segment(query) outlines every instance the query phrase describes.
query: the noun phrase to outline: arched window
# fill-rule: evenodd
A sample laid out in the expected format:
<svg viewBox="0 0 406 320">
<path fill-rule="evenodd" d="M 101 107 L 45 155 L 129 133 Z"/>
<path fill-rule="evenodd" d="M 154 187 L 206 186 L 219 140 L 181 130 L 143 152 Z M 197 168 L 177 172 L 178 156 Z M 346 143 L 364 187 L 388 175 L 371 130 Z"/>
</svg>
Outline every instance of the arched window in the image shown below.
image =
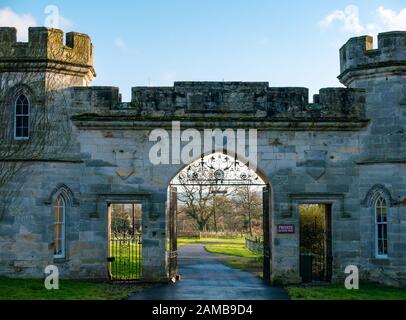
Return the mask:
<svg viewBox="0 0 406 320">
<path fill-rule="evenodd" d="M 379 196 L 375 202 L 375 254 L 377 258 L 386 258 L 388 255 L 388 232 L 387 205 L 386 200 L 383 196 Z"/>
<path fill-rule="evenodd" d="M 54 258 L 65 258 L 65 220 L 66 206 L 63 198 L 60 194 L 56 199 L 54 206 Z"/>
<path fill-rule="evenodd" d="M 30 104 L 28 98 L 24 94 L 20 94 L 17 98 L 15 102 L 14 123 L 14 135 L 15 139 L 22 140 L 29 139 L 29 128 L 30 108 Z"/>
</svg>

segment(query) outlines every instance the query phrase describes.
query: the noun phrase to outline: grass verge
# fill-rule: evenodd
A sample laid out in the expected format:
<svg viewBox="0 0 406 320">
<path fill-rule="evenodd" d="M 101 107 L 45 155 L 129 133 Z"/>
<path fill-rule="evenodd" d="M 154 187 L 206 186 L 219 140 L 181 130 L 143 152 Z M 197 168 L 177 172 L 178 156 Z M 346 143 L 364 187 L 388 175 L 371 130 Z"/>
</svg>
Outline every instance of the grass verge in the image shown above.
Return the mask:
<svg viewBox="0 0 406 320">
<path fill-rule="evenodd" d="M 132 294 L 137 294 L 149 285 L 139 284 L 117 284 L 105 282 L 82 281 L 70 280 L 60 280 L 59 285 L 59 290 L 47 290 L 44 286 L 44 279 L 13 279 L 0 277 L 0 300 L 118 300 L 123 299 Z"/>
<path fill-rule="evenodd" d="M 257 276 L 261 277 L 262 279 L 263 269 L 263 263 L 262 259 L 253 259 L 241 257 L 233 257 L 225 256 L 221 258 L 221 261 L 229 267 L 241 270 L 252 273 Z"/>
<path fill-rule="evenodd" d="M 243 242 L 235 242 L 233 243 L 222 243 L 206 245 L 205 248 L 207 252 L 226 255 L 233 256 L 249 258 L 254 259 L 262 257 L 260 255 L 248 250 L 245 246 Z"/>
<path fill-rule="evenodd" d="M 342 285 L 333 285 L 320 287 L 298 286 L 286 287 L 292 299 L 297 300 L 406 300 L 406 289 L 402 289 L 382 286 L 374 284 L 362 284 L 361 282 L 359 290 L 348 290 Z"/>
<path fill-rule="evenodd" d="M 218 254 L 222 262 L 232 268 L 238 269 L 252 273 L 258 276 L 262 277 L 262 272 L 263 264 L 262 255 L 249 251 L 245 246 L 244 239 L 225 243 L 219 243 L 206 245 L 205 248 L 207 252 Z"/>
</svg>

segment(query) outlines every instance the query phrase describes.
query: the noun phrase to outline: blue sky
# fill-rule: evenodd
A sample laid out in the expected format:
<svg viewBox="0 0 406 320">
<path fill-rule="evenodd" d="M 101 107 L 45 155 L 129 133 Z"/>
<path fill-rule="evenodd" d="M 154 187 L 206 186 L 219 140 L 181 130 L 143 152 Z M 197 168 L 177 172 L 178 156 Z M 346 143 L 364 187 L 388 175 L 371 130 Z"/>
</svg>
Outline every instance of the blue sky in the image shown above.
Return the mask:
<svg viewBox="0 0 406 320">
<path fill-rule="evenodd" d="M 318 92 L 319 88 L 340 85 L 336 78 L 339 72 L 338 48 L 350 37 L 365 34 L 373 34 L 394 29 L 406 31 L 406 4 L 404 0 L 381 1 L 370 0 L 364 1 L 286 0 L 282 1 L 260 0 L 178 0 L 88 1 L 0 0 L 0 26 L 11 25 L 18 27 L 20 40 L 25 40 L 23 30 L 29 25 L 41 26 L 46 24 L 47 15 L 44 9 L 49 5 L 57 5 L 60 15 L 60 27 L 66 31 L 76 31 L 89 34 L 95 47 L 95 67 L 98 75 L 92 85 L 118 86 L 123 94 L 123 101 L 130 101 L 131 87 L 149 85 L 172 85 L 174 81 L 268 81 L 271 86 L 294 86 L 309 87 L 311 95 Z"/>
</svg>

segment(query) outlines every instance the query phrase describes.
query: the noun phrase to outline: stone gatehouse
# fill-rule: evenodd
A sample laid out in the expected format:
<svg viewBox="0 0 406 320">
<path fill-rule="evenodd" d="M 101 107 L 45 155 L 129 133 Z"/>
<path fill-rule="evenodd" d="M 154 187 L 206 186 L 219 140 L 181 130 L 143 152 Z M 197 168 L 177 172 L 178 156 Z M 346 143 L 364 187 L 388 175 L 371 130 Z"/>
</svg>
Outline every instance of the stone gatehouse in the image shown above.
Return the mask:
<svg viewBox="0 0 406 320">
<path fill-rule="evenodd" d="M 15 28 L 0 28 L 0 200 L 0 275 L 15 277 L 42 277 L 46 265 L 58 265 L 62 278 L 108 278 L 108 208 L 111 203 L 142 203 L 142 273 L 145 280 L 164 280 L 168 278 L 167 219 L 168 185 L 185 164 L 152 165 L 148 154 L 154 143 L 149 138 L 151 131 L 159 127 L 171 131 L 173 121 L 179 121 L 182 129 L 257 129 L 258 174 L 270 187 L 269 224 L 271 257 L 271 281 L 276 284 L 301 283 L 299 268 L 299 228 L 298 205 L 305 203 L 323 203 L 331 206 L 331 233 L 332 281 L 344 279 L 346 265 L 358 265 L 362 279 L 406 287 L 406 32 L 388 32 L 379 34 L 377 49 L 373 49 L 372 37 L 364 36 L 350 39 L 340 50 L 341 68 L 339 78 L 346 88 L 324 88 L 309 103 L 308 88 L 274 88 L 263 82 L 176 82 L 173 87 L 133 87 L 131 102 L 123 103 L 117 88 L 88 86 L 96 75 L 93 65 L 93 44 L 86 34 L 67 33 L 65 44 L 63 32 L 55 29 L 30 28 L 28 43 L 17 42 Z M 278 233 L 278 225 L 294 225 L 296 231 L 292 233 Z"/>
</svg>

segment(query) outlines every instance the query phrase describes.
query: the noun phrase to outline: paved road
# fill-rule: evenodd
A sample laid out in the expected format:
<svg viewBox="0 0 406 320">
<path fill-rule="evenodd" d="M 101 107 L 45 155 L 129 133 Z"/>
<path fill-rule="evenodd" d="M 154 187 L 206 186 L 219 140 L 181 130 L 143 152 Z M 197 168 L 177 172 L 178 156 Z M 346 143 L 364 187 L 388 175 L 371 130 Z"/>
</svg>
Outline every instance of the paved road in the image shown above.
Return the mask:
<svg viewBox="0 0 406 320">
<path fill-rule="evenodd" d="M 274 300 L 289 299 L 287 292 L 283 289 L 266 285 L 260 278 L 250 273 L 228 267 L 221 262 L 216 255 L 206 252 L 203 244 L 189 244 L 181 247 L 178 252 L 179 256 L 178 261 L 180 269 L 181 280 L 174 284 L 165 284 L 150 288 L 137 295 L 130 298 L 130 300 L 244 300 Z"/>
</svg>

